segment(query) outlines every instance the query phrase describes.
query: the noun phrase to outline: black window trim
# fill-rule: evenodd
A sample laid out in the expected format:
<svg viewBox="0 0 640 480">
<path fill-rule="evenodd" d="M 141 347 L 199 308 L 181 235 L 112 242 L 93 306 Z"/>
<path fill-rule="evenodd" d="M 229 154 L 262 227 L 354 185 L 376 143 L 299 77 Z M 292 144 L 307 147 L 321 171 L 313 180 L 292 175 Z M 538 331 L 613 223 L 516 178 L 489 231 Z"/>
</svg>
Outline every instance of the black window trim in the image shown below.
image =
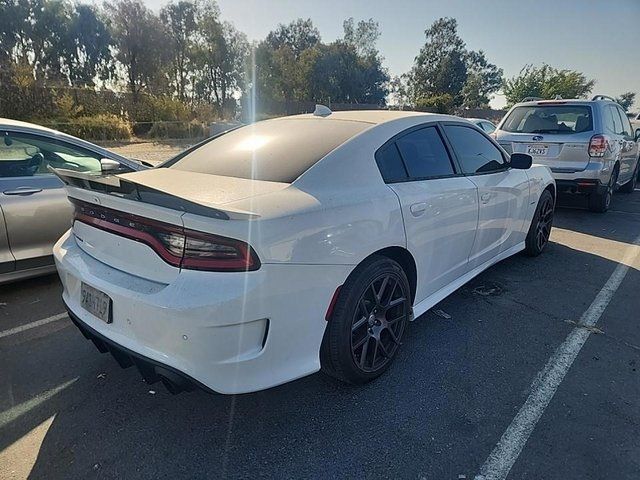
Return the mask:
<svg viewBox="0 0 640 480">
<path fill-rule="evenodd" d="M 453 153 L 453 157 L 463 176 L 471 177 L 476 176 L 488 175 L 505 172 L 511 169 L 509 156 L 501 145 L 493 138 L 487 134 L 484 130 L 477 126 L 469 123 L 451 120 L 453 121 L 445 121 L 439 122 L 442 128 L 442 135 L 446 142 L 448 150 Z M 444 127 L 450 125 L 464 127 L 477 131 L 496 147 L 502 156 L 504 163 L 504 167 L 496 170 L 485 172 L 464 173 L 461 163 L 456 154 L 451 143 L 444 130 Z"/>
<path fill-rule="evenodd" d="M 439 122 L 431 121 L 432 122 L 423 123 L 410 127 L 400 132 L 393 136 L 377 149 L 374 155 L 379 171 L 383 175 L 379 165 L 379 156 L 386 148 L 395 147 L 403 164 L 404 169 L 407 175 L 406 179 L 400 179 L 388 180 L 383 177 L 384 184 L 390 184 L 412 182 L 440 179 L 459 177 L 465 176 L 457 160 L 454 156 L 451 148 L 445 137 Z M 418 177 L 410 177 L 406 162 L 401 152 L 396 143 L 396 141 L 405 136 L 416 131 L 431 127 L 435 127 L 438 134 L 445 148 L 454 173 L 445 175 Z"/>
</svg>

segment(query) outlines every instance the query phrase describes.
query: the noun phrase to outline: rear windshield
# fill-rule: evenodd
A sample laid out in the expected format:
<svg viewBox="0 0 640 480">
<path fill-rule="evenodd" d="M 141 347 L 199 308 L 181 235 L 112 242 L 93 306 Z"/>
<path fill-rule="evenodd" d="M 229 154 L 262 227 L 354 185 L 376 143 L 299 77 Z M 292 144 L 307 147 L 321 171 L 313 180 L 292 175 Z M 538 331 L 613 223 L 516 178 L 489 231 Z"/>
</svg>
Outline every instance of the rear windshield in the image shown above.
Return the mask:
<svg viewBox="0 0 640 480">
<path fill-rule="evenodd" d="M 576 105 L 537 105 L 516 107 L 507 117 L 501 129 L 508 132 L 519 133 L 557 133 L 568 134 L 593 131 L 593 124 L 591 107 Z"/>
<path fill-rule="evenodd" d="M 367 123 L 319 118 L 279 119 L 260 122 L 239 128 L 214 139 L 166 163 L 162 166 L 181 170 L 249 179 L 291 183 L 328 153 L 349 139 L 371 126 Z"/>
</svg>

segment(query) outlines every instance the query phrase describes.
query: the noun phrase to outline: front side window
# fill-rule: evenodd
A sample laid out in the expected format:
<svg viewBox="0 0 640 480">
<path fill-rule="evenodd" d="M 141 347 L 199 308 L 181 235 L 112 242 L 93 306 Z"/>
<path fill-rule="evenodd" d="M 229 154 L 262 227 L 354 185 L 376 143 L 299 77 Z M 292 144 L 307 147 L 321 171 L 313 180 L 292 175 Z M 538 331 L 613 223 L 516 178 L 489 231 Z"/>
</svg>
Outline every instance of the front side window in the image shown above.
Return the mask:
<svg viewBox="0 0 640 480">
<path fill-rule="evenodd" d="M 42 136 L 7 132 L 3 132 L 0 147 L 0 177 L 28 177 L 40 175 L 51 174 L 48 167 L 59 168 L 82 172 L 101 172 L 100 162 L 102 155 L 53 139 Z"/>
<path fill-rule="evenodd" d="M 517 107 L 511 111 L 502 126 L 502 130 L 512 133 L 545 134 L 557 133 L 564 134 L 569 134 L 587 132 L 593 130 L 591 107 L 582 105 L 544 105 L 538 105 Z"/>
<path fill-rule="evenodd" d="M 476 130 L 470 127 L 455 125 L 445 125 L 444 130 L 462 167 L 464 173 L 471 174 L 489 173 L 502 170 L 506 167 L 504 159 L 500 150 L 487 138 Z"/>
<path fill-rule="evenodd" d="M 441 138 L 436 127 L 426 127 L 409 133 L 399 138 L 396 143 L 409 175 L 413 179 L 422 179 L 447 176 L 455 174 L 451 161 Z"/>
</svg>

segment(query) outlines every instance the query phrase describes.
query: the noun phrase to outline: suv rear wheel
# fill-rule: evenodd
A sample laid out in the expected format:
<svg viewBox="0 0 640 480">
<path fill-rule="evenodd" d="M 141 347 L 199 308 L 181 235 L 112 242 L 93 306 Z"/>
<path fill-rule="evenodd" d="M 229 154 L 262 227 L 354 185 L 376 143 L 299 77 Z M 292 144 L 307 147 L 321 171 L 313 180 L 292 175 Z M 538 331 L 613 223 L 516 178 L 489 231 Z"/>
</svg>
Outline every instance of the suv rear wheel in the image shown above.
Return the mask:
<svg viewBox="0 0 640 480">
<path fill-rule="evenodd" d="M 616 165 L 604 192 L 600 193 L 594 193 L 589 196 L 589 209 L 594 212 L 603 213 L 609 209 L 610 204 L 617 180 L 618 174 L 618 168 Z"/>
<path fill-rule="evenodd" d="M 640 167 L 640 159 L 637 160 L 635 169 L 632 176 L 631 180 L 625 184 L 620 188 L 620 191 L 627 194 L 632 193 L 635 189 L 637 184 L 639 171 Z"/>
</svg>

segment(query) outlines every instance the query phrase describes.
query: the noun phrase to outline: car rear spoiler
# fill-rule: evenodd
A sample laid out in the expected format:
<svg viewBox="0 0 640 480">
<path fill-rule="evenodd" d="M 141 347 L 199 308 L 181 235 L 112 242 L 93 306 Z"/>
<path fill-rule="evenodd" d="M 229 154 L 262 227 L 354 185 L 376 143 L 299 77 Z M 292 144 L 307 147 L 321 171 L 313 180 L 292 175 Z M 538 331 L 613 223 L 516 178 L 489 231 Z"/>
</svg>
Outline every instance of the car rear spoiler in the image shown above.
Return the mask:
<svg viewBox="0 0 640 480">
<path fill-rule="evenodd" d="M 81 172 L 48 166 L 49 170 L 62 180 L 67 187 L 72 187 L 114 195 L 119 197 L 207 217 L 226 220 L 249 220 L 259 218 L 259 214 L 252 212 L 190 199 L 182 198 L 163 191 L 139 184 L 129 179 L 124 179 L 118 174 L 106 174 L 90 172 Z"/>
</svg>

